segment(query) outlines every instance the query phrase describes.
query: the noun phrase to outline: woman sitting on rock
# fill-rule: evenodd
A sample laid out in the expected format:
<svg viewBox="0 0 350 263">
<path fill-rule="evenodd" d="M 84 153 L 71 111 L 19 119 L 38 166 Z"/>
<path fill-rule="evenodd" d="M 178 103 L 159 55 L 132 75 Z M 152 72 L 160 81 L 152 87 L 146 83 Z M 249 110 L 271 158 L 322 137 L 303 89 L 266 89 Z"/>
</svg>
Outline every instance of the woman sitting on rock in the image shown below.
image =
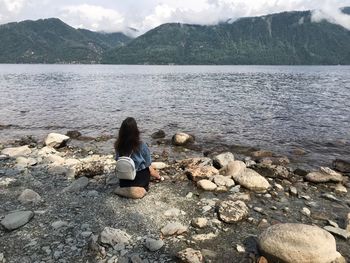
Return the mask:
<svg viewBox="0 0 350 263">
<path fill-rule="evenodd" d="M 120 186 L 115 190 L 115 194 L 125 197 L 137 199 L 144 197 L 149 188 L 150 176 L 154 177 L 157 181 L 161 179 L 159 174 L 151 165 L 151 155 L 148 146 L 140 140 L 140 133 L 134 118 L 128 117 L 123 121 L 119 131 L 118 137 L 115 143 L 116 159 L 117 160 L 121 157 L 129 157 L 134 161 L 136 172 L 136 176 L 134 180 L 120 179 Z"/>
</svg>

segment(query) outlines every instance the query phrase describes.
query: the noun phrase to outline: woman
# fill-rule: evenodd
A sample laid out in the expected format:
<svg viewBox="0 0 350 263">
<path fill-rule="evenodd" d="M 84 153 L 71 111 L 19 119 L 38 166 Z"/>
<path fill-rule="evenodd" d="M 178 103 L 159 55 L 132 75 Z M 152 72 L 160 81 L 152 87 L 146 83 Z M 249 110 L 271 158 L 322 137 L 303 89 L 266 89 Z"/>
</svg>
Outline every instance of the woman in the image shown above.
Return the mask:
<svg viewBox="0 0 350 263">
<path fill-rule="evenodd" d="M 161 179 L 158 172 L 151 166 L 151 156 L 150 151 L 146 144 L 140 140 L 140 133 L 136 122 L 134 118 L 128 117 L 123 121 L 119 131 L 118 137 L 114 145 L 116 153 L 116 161 L 121 156 L 129 156 L 134 161 L 135 165 L 136 172 L 136 176 L 134 180 L 126 180 L 120 179 L 120 186 L 115 191 L 116 194 L 125 197 L 137 199 L 144 197 L 149 188 L 150 177 L 152 176 L 157 180 Z"/>
</svg>

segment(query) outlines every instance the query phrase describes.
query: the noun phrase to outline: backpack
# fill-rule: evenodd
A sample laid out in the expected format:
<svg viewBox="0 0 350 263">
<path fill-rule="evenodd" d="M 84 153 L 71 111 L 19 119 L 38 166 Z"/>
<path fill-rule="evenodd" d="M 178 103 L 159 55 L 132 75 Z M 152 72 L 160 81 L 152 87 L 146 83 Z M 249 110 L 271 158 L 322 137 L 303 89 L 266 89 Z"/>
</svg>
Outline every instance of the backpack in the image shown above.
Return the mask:
<svg viewBox="0 0 350 263">
<path fill-rule="evenodd" d="M 134 161 L 129 157 L 119 157 L 119 158 L 116 163 L 116 169 L 115 167 L 116 174 L 119 179 L 130 180 L 134 180 L 136 176 L 136 170 Z"/>
</svg>

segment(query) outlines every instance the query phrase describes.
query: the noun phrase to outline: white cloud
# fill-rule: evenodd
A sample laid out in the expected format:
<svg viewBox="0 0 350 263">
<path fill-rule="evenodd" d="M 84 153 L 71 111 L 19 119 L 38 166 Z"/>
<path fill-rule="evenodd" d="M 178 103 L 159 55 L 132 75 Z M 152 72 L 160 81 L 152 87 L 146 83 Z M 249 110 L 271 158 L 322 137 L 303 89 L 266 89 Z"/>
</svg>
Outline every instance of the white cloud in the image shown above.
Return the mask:
<svg viewBox="0 0 350 263">
<path fill-rule="evenodd" d="M 322 9 L 315 10 L 313 13 L 312 18 L 314 22 L 319 22 L 323 20 L 326 20 L 332 23 L 337 24 L 338 24 L 349 30 L 350 30 L 350 15 L 349 15 L 342 13 L 340 9 L 331 5 L 327 3 L 328 4 L 324 5 Z"/>
<path fill-rule="evenodd" d="M 95 30 L 116 31 L 120 31 L 125 29 L 124 21 L 125 21 L 124 17 L 117 11 L 112 9 L 108 9 L 100 6 L 94 5 L 83 4 L 81 5 L 73 5 L 65 6 L 61 8 L 62 12 L 61 16 L 65 21 L 73 26 L 78 27 L 82 27 L 91 29 Z"/>
</svg>

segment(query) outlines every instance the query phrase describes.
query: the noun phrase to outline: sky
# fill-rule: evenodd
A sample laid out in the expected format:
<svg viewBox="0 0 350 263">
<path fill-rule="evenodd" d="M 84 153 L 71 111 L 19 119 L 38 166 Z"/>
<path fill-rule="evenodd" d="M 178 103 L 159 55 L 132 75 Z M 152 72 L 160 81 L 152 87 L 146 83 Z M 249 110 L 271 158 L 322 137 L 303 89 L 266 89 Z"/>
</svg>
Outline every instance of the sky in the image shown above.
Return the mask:
<svg viewBox="0 0 350 263">
<path fill-rule="evenodd" d="M 315 22 L 325 19 L 343 26 L 350 30 L 350 17 L 339 12 L 339 7 L 350 6 L 350 0 L 0 0 L 0 24 L 29 19 L 35 19 L 55 17 L 59 18 L 71 26 L 78 28 L 84 28 L 96 31 L 115 32 L 121 32 L 130 33 L 129 28 L 135 28 L 141 34 L 159 25 L 169 22 L 175 22 L 212 25 L 229 19 L 234 20 L 241 17 L 263 15 L 285 11 L 302 10 L 314 10 L 313 15 Z"/>
</svg>

